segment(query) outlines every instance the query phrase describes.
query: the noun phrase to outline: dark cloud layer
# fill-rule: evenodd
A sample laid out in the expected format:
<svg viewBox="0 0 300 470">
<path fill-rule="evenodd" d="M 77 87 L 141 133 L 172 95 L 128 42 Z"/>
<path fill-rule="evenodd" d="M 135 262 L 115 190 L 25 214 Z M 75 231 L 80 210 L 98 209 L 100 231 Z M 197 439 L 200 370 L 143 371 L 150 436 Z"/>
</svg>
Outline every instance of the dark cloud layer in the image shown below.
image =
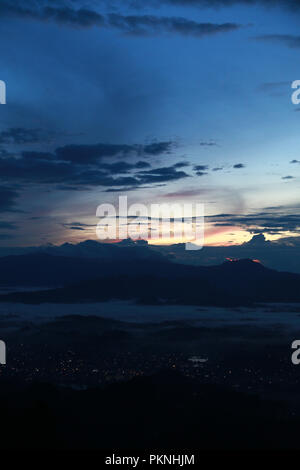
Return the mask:
<svg viewBox="0 0 300 470">
<path fill-rule="evenodd" d="M 292 208 L 293 213 L 289 215 L 289 209 L 285 207 L 281 209 L 276 207 L 253 214 L 240 215 L 232 214 L 220 214 L 213 216 L 206 216 L 210 221 L 216 223 L 220 226 L 226 226 L 230 225 L 239 227 L 252 233 L 268 233 L 273 235 L 289 231 L 296 233 L 300 231 L 300 221 L 299 214 L 295 213 L 295 208 Z"/>
<path fill-rule="evenodd" d="M 144 36 L 162 32 L 175 33 L 183 35 L 189 35 L 199 37 L 224 32 L 232 31 L 240 28 L 241 26 L 235 23 L 225 23 L 221 24 L 207 23 L 201 23 L 178 17 L 158 17 L 150 15 L 138 16 L 124 16 L 115 14 L 111 14 L 109 17 L 109 24 L 129 34 Z"/>
<path fill-rule="evenodd" d="M 2 229 L 8 230 L 12 230 L 16 229 L 16 225 L 12 223 L 3 221 L 0 221 L 0 230 L 4 230 Z"/>
<path fill-rule="evenodd" d="M 3 0 L 0 6 L 0 17 L 13 17 L 25 19 L 32 19 L 47 22 L 51 21 L 73 27 L 87 28 L 95 26 L 105 28 L 112 28 L 134 36 L 146 36 L 164 32 L 189 36 L 201 37 L 218 33 L 229 32 L 240 28 L 241 25 L 234 23 L 225 23 L 221 24 L 207 23 L 201 23 L 183 18 L 179 17 L 161 17 L 150 15 L 132 15 L 126 16 L 115 13 L 104 15 L 92 10 L 81 8 L 75 9 L 68 6 L 57 7 L 49 6 L 48 1 L 40 2 L 38 6 L 32 2 L 24 3 L 7 0 Z"/>
<path fill-rule="evenodd" d="M 12 210 L 16 202 L 17 196 L 18 198 L 18 192 L 13 189 L 4 187 L 0 187 L 0 212 L 4 212 Z M 7 227 L 7 226 L 4 228 L 13 228 L 11 227 Z"/>
<path fill-rule="evenodd" d="M 134 144 L 130 145 L 125 144 L 121 145 L 113 144 L 105 144 L 101 143 L 94 145 L 69 145 L 56 149 L 55 155 L 59 160 L 77 163 L 93 163 L 105 157 L 115 157 L 138 156 L 142 156 L 146 157 L 151 156 L 155 156 L 163 154 L 170 153 L 174 145 L 170 140 L 169 142 L 159 142 L 143 145 Z"/>
<path fill-rule="evenodd" d="M 28 2 L 22 2 L 7 0 L 1 1 L 0 10 L 0 16 L 5 17 L 15 17 L 24 19 L 28 18 L 46 22 L 49 21 L 53 21 L 67 25 L 80 27 L 103 26 L 105 21 L 103 15 L 99 14 L 96 12 L 82 8 L 76 10 L 65 6 L 61 8 L 50 7 L 47 1 L 42 1 L 38 4 L 30 1 Z"/>
<path fill-rule="evenodd" d="M 136 188 L 146 184 L 176 180 L 186 177 L 186 173 L 178 170 L 189 164 L 185 162 L 179 162 L 169 167 L 163 167 L 156 169 L 151 169 L 150 162 L 141 160 L 126 162 L 123 158 L 130 157 L 134 160 L 138 157 L 145 157 L 169 154 L 173 146 L 173 142 L 156 142 L 151 144 L 141 145 L 118 145 L 110 144 L 82 145 L 69 145 L 58 148 L 52 153 L 47 152 L 24 151 L 16 156 L 4 151 L 0 157 L 0 179 L 5 183 L 25 183 L 30 185 L 41 184 L 55 185 L 58 189 L 72 189 L 84 186 L 87 189 L 92 186 L 117 187 L 129 187 Z"/>
</svg>

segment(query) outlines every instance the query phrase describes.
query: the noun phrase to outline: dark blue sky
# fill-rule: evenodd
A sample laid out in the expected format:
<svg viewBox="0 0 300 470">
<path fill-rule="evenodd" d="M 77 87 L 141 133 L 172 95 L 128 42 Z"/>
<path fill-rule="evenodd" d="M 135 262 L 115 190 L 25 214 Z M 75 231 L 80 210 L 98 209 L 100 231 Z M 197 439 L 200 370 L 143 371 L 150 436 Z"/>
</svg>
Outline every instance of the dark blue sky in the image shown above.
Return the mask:
<svg viewBox="0 0 300 470">
<path fill-rule="evenodd" d="M 300 38 L 299 34 L 300 2 L 262 1 L 230 1 L 176 0 L 154 1 L 16 1 L 2 0 L 0 7 L 0 78 L 7 84 L 7 104 L 1 106 L 0 149 L 0 224 L 2 245 L 27 245 L 51 242 L 56 243 L 95 238 L 96 208 L 102 201 L 115 203 L 119 194 L 127 194 L 130 202 L 191 201 L 204 202 L 207 216 L 224 215 L 208 218 L 207 243 L 240 243 L 249 239 L 253 231 L 265 233 L 269 238 L 298 235 L 299 169 L 300 108 L 291 103 L 291 82 L 300 78 Z"/>
</svg>

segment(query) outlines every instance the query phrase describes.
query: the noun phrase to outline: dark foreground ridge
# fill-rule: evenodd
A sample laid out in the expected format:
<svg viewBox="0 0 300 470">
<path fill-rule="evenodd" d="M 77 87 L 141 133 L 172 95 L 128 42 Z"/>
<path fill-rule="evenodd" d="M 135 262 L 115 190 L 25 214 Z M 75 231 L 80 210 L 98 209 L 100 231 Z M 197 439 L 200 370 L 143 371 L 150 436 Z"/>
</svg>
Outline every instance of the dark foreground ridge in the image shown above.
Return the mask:
<svg viewBox="0 0 300 470">
<path fill-rule="evenodd" d="M 10 383 L 2 384 L 0 394 L 1 423 L 3 430 L 0 449 L 146 449 L 152 448 L 161 449 L 170 448 L 183 449 L 196 448 L 200 450 L 213 449 L 294 449 L 299 447 L 298 436 L 300 420 L 291 418 L 280 403 L 262 400 L 256 397 L 213 385 L 205 385 L 170 371 L 163 371 L 153 376 L 136 378 L 128 382 L 111 385 L 102 389 L 91 389 L 84 391 L 58 388 L 45 384 L 38 383 L 28 386 Z"/>
</svg>

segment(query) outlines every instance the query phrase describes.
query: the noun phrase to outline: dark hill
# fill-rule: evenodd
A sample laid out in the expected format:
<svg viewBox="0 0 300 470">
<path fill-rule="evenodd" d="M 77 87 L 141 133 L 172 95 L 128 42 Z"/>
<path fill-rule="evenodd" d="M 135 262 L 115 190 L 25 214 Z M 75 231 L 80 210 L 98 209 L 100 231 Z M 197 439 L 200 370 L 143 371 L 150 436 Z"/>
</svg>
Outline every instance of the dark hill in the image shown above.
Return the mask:
<svg viewBox="0 0 300 470">
<path fill-rule="evenodd" d="M 219 266 L 199 267 L 174 264 L 164 258 L 134 259 L 123 259 L 105 260 L 97 259 L 60 257 L 41 254 L 4 257 L 0 262 L 2 283 L 18 285 L 26 281 L 27 285 L 60 285 L 64 287 L 38 292 L 16 293 L 1 296 L 0 301 L 14 301 L 30 303 L 53 302 L 63 302 L 67 303 L 104 301 L 112 299 L 135 299 L 143 303 L 187 304 L 228 306 L 249 304 L 255 302 L 300 302 L 300 275 L 275 271 L 251 260 L 227 261 Z"/>
</svg>

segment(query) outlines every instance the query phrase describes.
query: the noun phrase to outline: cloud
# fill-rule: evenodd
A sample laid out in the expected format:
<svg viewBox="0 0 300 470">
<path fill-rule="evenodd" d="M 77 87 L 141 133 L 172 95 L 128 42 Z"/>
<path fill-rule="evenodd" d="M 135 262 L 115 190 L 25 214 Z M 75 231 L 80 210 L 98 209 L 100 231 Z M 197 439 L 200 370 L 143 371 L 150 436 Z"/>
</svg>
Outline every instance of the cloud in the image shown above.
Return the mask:
<svg viewBox="0 0 300 470">
<path fill-rule="evenodd" d="M 122 158 L 130 156 L 145 157 L 162 155 L 163 154 L 170 154 L 175 144 L 170 141 L 165 142 L 156 142 L 149 144 L 142 145 L 140 144 L 134 144 L 130 145 L 126 144 L 107 144 L 101 143 L 93 145 L 68 145 L 56 149 L 55 156 L 58 160 L 76 163 L 94 163 L 106 157 L 117 157 Z"/>
<path fill-rule="evenodd" d="M 153 142 L 153 143 L 142 146 L 137 146 L 137 150 L 141 153 L 138 154 L 144 153 L 146 155 L 153 156 L 163 154 L 165 153 L 170 154 L 172 149 L 175 145 L 175 143 L 171 141 L 167 141 L 163 142 Z"/>
<path fill-rule="evenodd" d="M 193 166 L 195 167 L 193 168 L 196 173 L 197 176 L 203 176 L 208 174 L 206 170 L 208 170 L 209 166 L 207 165 L 195 165 L 197 166 Z"/>
<path fill-rule="evenodd" d="M 217 146 L 217 143 L 214 141 L 202 141 L 198 144 L 201 146 L 211 147 L 212 146 Z"/>
<path fill-rule="evenodd" d="M 197 165 L 195 166 L 194 167 L 194 171 L 204 171 L 208 169 L 209 168 L 208 165 Z"/>
<path fill-rule="evenodd" d="M 294 179 L 294 176 L 291 176 L 290 175 L 282 177 L 283 180 L 287 180 Z"/>
<path fill-rule="evenodd" d="M 80 187 L 87 189 L 93 186 L 116 187 L 138 187 L 148 184 L 177 180 L 188 176 L 184 171 L 177 171 L 188 164 L 187 162 L 179 162 L 169 167 L 163 167 L 156 169 L 151 169 L 150 163 L 142 160 L 135 162 L 128 162 L 121 160 L 106 162 L 107 158 L 136 157 L 142 154 L 146 156 L 152 155 L 156 156 L 161 151 L 169 152 L 173 143 L 161 143 L 142 145 L 113 145 L 109 144 L 87 145 L 70 145 L 56 149 L 53 153 L 41 152 L 22 152 L 17 156 L 4 153 L 0 158 L 0 180 L 6 183 L 46 184 L 55 185 L 56 189 L 67 190 L 76 190 Z"/>
<path fill-rule="evenodd" d="M 206 216 L 206 219 L 211 222 L 218 223 L 227 224 L 238 227 L 253 233 L 263 232 L 267 233 L 278 234 L 289 231 L 294 232 L 300 232 L 300 219 L 297 208 L 293 207 L 282 207 L 267 208 L 260 212 L 252 214 L 239 215 L 235 214 L 219 214 L 212 216 Z"/>
<path fill-rule="evenodd" d="M 5 240 L 14 238 L 14 235 L 10 234 L 9 234 L 3 233 L 5 234 L 0 234 L 0 240 Z"/>
<path fill-rule="evenodd" d="M 38 5 L 31 1 L 27 1 L 24 7 L 24 2 L 7 0 L 2 0 L 0 7 L 0 16 L 8 18 L 13 17 L 25 19 L 33 19 L 45 22 L 50 22 L 50 21 L 75 27 L 87 28 L 93 26 L 103 26 L 105 22 L 104 16 L 94 11 L 82 8 L 76 10 L 68 7 L 57 8 L 48 6 L 48 2 L 42 2 Z"/>
<path fill-rule="evenodd" d="M 289 162 L 292 164 L 300 163 L 300 161 L 295 159 Z"/>
<path fill-rule="evenodd" d="M 75 226 L 69 226 L 71 227 L 67 227 L 71 230 L 75 230 L 84 231 L 85 229 L 81 227 Z"/>
<path fill-rule="evenodd" d="M 76 168 L 69 163 L 39 159 L 27 158 L 22 157 L 16 158 L 12 156 L 4 157 L 0 158 L 0 180 L 4 181 L 38 183 L 52 183 L 61 181 L 62 182 L 76 174 Z"/>
<path fill-rule="evenodd" d="M 168 193 L 165 194 L 161 197 L 166 198 L 183 198 L 196 197 L 202 195 L 203 195 L 203 190 L 199 189 L 194 189 L 190 190 L 185 190 Z"/>
<path fill-rule="evenodd" d="M 12 223 L 4 221 L 0 221 L 0 230 L 6 229 L 5 230 L 9 229 L 7 230 L 12 230 L 16 229 L 16 225 Z"/>
<path fill-rule="evenodd" d="M 119 162 L 117 162 L 109 164 L 101 163 L 101 168 L 117 174 L 120 173 L 126 173 L 132 170 L 137 170 L 141 169 L 150 168 L 151 166 L 148 162 L 142 161 L 138 161 L 137 163 L 133 164 L 128 163 L 123 161 Z"/>
<path fill-rule="evenodd" d="M 179 17 L 159 17 L 150 15 L 138 16 L 124 16 L 117 14 L 109 14 L 109 23 L 110 25 L 123 31 L 128 34 L 138 36 L 145 36 L 165 32 L 178 34 L 186 36 L 190 36 L 201 37 L 214 34 L 233 31 L 241 28 L 241 25 L 234 23 L 225 23 L 221 24 L 209 23 L 201 23 L 183 18 Z"/>
<path fill-rule="evenodd" d="M 18 192 L 13 189 L 5 187 L 0 187 L 0 212 L 12 211 L 16 203 L 16 199 L 18 198 Z M 8 228 L 7 226 L 4 228 Z"/>
<path fill-rule="evenodd" d="M 105 190 L 105 192 L 117 192 L 119 193 L 124 192 L 126 193 L 130 191 L 135 191 L 141 189 L 151 189 L 160 187 L 164 187 L 167 185 L 164 183 L 162 184 L 157 184 L 146 186 L 145 185 L 139 186 L 133 186 L 114 188 L 110 188 Z"/>
<path fill-rule="evenodd" d="M 191 165 L 189 164 L 191 163 L 184 161 L 180 161 L 182 162 L 179 162 L 173 165 L 173 167 L 178 169 L 179 168 L 183 168 Z"/>
<path fill-rule="evenodd" d="M 156 183 L 163 182 L 179 180 L 190 176 L 183 171 L 178 171 L 175 163 L 175 165 L 167 167 L 162 167 L 145 171 L 139 172 L 138 177 L 142 184 Z"/>
<path fill-rule="evenodd" d="M 232 167 L 235 169 L 241 169 L 246 167 L 244 164 L 240 163 L 236 164 Z"/>
<path fill-rule="evenodd" d="M 94 228 L 95 226 L 95 224 L 89 224 L 78 222 L 74 221 L 76 222 L 66 223 L 64 223 L 63 226 L 67 228 L 73 228 L 81 229 L 90 228 Z"/>
<path fill-rule="evenodd" d="M 0 17 L 30 19 L 46 22 L 54 22 L 68 26 L 80 28 L 101 27 L 116 29 L 132 36 L 147 36 L 164 32 L 188 36 L 201 37 L 214 34 L 229 32 L 239 29 L 241 25 L 234 23 L 225 23 L 221 24 L 207 23 L 201 23 L 183 18 L 179 17 L 159 17 L 151 15 L 144 15 L 140 16 L 134 15 L 125 16 L 117 13 L 112 13 L 105 15 L 93 10 L 80 7 L 75 9 L 68 6 L 56 7 L 50 6 L 47 1 L 42 2 L 38 5 L 30 1 L 24 7 L 24 2 L 7 0 L 2 0 L 0 8 Z"/>
</svg>

